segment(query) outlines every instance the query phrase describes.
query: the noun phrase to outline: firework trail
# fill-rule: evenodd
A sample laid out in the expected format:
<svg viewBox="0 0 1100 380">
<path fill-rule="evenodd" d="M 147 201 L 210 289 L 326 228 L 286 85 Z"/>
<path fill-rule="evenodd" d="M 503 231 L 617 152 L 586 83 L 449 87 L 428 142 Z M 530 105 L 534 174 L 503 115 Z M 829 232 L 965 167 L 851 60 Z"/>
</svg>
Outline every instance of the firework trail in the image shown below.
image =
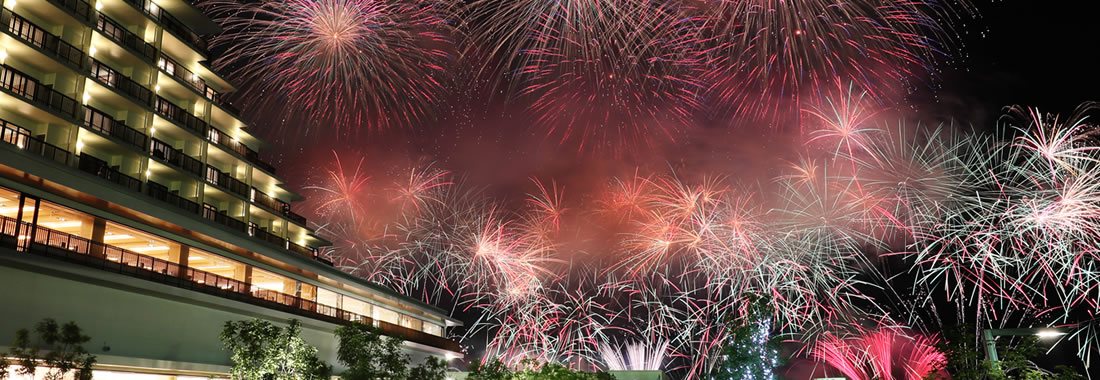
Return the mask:
<svg viewBox="0 0 1100 380">
<path fill-rule="evenodd" d="M 850 82 L 858 83 L 860 88 L 871 90 L 870 98 L 881 103 L 887 103 L 915 83 L 925 80 L 935 64 L 948 58 L 955 38 L 952 34 L 953 22 L 973 10 L 965 1 L 906 1 L 866 0 L 838 2 L 821 0 L 776 1 L 772 0 L 699 0 L 687 2 L 700 25 L 697 39 L 707 41 L 699 51 L 707 62 L 707 71 L 703 76 L 709 94 L 719 108 L 733 115 L 784 124 L 813 102 L 829 96 L 829 90 Z"/>
<path fill-rule="evenodd" d="M 997 326 L 1008 320 L 1037 325 L 1079 326 L 1076 340 L 1085 359 L 1096 345 L 1093 312 L 1100 297 L 1100 152 L 1083 112 L 1063 120 L 1031 110 L 1017 110 L 999 134 L 967 134 L 940 127 L 897 130 L 863 121 L 852 123 L 859 134 L 835 135 L 827 120 L 821 121 L 824 131 L 806 136 L 824 157 L 806 158 L 787 167 L 766 183 L 741 183 L 717 176 L 652 173 L 614 178 L 587 206 L 566 207 L 568 196 L 557 183 L 534 181 L 527 201 L 509 209 L 432 166 L 414 168 L 388 186 L 359 186 L 370 195 L 345 196 L 347 184 L 364 175 L 322 175 L 322 201 L 357 199 L 370 214 L 387 216 L 380 233 L 368 233 L 346 212 L 321 213 L 343 268 L 430 302 L 444 301 L 479 318 L 458 335 L 465 339 L 485 339 L 486 353 L 518 365 L 523 359 L 560 362 L 578 368 L 604 368 L 619 364 L 608 349 L 624 341 L 664 346 L 664 368 L 690 378 L 704 377 L 726 339 L 728 323 L 743 318 L 747 296 L 768 298 L 776 331 L 812 345 L 800 353 L 826 362 L 854 378 L 916 378 L 933 368 L 938 354 L 927 341 L 894 331 L 837 338 L 835 333 L 863 325 L 932 329 L 940 321 L 923 321 L 914 310 L 951 304 L 960 322 Z M 576 228 L 616 231 L 592 252 L 564 252 L 563 241 Z M 355 173 L 334 160 L 332 173 Z M 856 116 L 864 110 L 831 114 Z"/>
<path fill-rule="evenodd" d="M 267 95 L 250 99 L 250 109 L 277 110 L 284 127 L 292 127 L 296 131 L 318 132 L 322 128 L 336 128 L 343 133 L 413 125 L 430 115 L 430 106 L 442 99 L 443 79 L 450 60 L 451 32 L 446 20 L 450 10 L 445 4 L 426 1 L 334 0 L 249 1 L 209 0 L 201 5 L 225 30 L 212 40 L 212 47 L 225 53 L 213 63 L 215 67 L 242 81 L 249 93 Z"/>
</svg>

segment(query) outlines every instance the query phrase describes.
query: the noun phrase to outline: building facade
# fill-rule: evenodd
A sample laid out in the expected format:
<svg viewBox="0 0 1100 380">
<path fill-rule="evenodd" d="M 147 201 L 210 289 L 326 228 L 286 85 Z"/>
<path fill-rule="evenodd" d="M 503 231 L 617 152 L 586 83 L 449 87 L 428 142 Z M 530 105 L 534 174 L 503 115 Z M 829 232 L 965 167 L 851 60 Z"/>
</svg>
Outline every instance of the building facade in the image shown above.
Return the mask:
<svg viewBox="0 0 1100 380">
<path fill-rule="evenodd" d="M 44 317 L 77 322 L 93 339 L 89 350 L 100 358 L 98 378 L 178 378 L 223 376 L 228 369 L 228 354 L 221 350 L 218 334 L 225 321 L 261 318 L 283 323 L 293 318 L 303 321 L 303 337 L 319 348 L 323 358 L 335 365 L 335 327 L 361 321 L 379 326 L 388 336 L 402 339 L 413 360 L 427 356 L 459 357 L 459 345 L 446 338 L 446 329 L 459 323 L 440 310 L 343 273 L 316 253 L 325 244 L 289 206 L 301 196 L 283 186 L 274 166 L 259 158 L 260 141 L 248 133 L 237 111 L 223 99 L 234 87 L 207 66 L 208 52 L 200 35 L 217 32 L 217 25 L 184 0 L 3 0 L 0 39 L 0 300 L 0 352 L 5 351 L 17 328 L 28 328 Z"/>
</svg>

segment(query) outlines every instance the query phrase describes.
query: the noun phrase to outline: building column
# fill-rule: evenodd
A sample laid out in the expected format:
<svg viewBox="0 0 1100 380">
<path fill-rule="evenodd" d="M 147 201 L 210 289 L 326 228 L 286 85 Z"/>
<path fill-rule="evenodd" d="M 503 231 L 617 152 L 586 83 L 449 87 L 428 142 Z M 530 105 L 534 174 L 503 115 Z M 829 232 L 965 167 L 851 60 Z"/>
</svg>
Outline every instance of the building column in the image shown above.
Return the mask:
<svg viewBox="0 0 1100 380">
<path fill-rule="evenodd" d="M 92 227 L 90 236 L 90 240 L 98 244 L 92 244 L 89 248 L 89 254 L 94 257 L 106 258 L 104 241 L 106 225 L 106 220 L 96 217 L 92 220 Z"/>
<path fill-rule="evenodd" d="M 180 246 L 177 252 L 170 253 L 170 257 L 174 262 L 180 266 L 180 270 L 176 275 L 181 278 L 187 278 L 187 270 L 189 257 L 189 253 L 190 247 L 186 245 L 180 245 Z"/>
</svg>

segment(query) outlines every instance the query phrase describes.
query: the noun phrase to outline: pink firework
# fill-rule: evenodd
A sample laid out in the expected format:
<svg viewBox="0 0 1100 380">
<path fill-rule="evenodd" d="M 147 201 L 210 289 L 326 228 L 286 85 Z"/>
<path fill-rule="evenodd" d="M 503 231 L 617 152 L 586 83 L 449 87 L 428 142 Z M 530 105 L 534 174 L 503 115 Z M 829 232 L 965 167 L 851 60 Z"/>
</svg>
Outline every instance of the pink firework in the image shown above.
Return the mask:
<svg viewBox="0 0 1100 380">
<path fill-rule="evenodd" d="M 229 0 L 209 0 L 202 7 L 221 24 L 225 31 L 213 40 L 213 46 L 227 53 L 215 62 L 215 68 L 226 70 L 243 82 L 250 93 L 266 95 L 252 98 L 252 109 L 277 112 L 284 126 L 300 132 L 335 128 L 340 132 L 354 132 L 362 129 L 379 130 L 395 126 L 407 126 L 423 119 L 429 114 L 430 106 L 440 100 L 447 63 L 452 55 L 448 51 L 450 32 L 445 20 L 448 8 L 430 1 L 334 0 L 243 1 Z"/>
<path fill-rule="evenodd" d="M 911 337 L 891 329 L 884 328 L 878 330 L 861 332 L 854 337 L 842 338 L 830 335 L 817 342 L 812 351 L 812 356 L 838 371 L 846 377 L 855 380 L 923 380 L 937 374 L 946 359 L 943 353 L 936 350 L 937 338 L 921 336 Z"/>
<path fill-rule="evenodd" d="M 839 2 L 824 0 L 689 0 L 701 26 L 700 39 L 707 41 L 706 48 L 700 51 L 710 67 L 705 77 L 710 96 L 717 106 L 735 116 L 780 124 L 798 123 L 792 119 L 808 100 L 818 99 L 829 89 L 844 83 L 857 82 L 862 88 L 875 89 L 868 95 L 876 101 L 890 101 L 914 83 L 925 81 L 931 66 L 947 57 L 951 43 L 952 20 L 958 20 L 958 13 L 970 10 L 965 2 L 865 0 Z"/>
</svg>

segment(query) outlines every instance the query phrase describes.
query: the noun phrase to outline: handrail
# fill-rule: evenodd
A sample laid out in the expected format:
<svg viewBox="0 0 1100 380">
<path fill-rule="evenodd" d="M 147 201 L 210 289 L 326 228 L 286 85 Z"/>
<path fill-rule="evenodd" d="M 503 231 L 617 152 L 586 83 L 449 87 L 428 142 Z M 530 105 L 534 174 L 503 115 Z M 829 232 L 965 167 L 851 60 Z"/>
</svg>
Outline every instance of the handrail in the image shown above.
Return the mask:
<svg viewBox="0 0 1100 380">
<path fill-rule="evenodd" d="M 41 84 L 38 80 L 7 65 L 1 65 L 0 70 L 0 88 L 13 93 L 31 102 L 60 113 L 76 120 L 80 106 L 74 99 L 55 90 L 50 86 Z"/>
<path fill-rule="evenodd" d="M 208 126 L 204 121 L 188 112 L 181 107 L 174 104 L 163 97 L 157 96 L 155 104 L 155 109 L 157 113 L 200 136 L 203 136 Z"/>
<path fill-rule="evenodd" d="M 75 159 L 68 151 L 57 146 L 46 142 L 42 139 L 31 135 L 28 130 L 12 123 L 6 120 L 0 119 L 0 140 L 24 150 L 67 166 L 75 166 Z"/>
<path fill-rule="evenodd" d="M 138 56 L 143 57 L 148 62 L 153 62 L 156 58 L 156 47 L 122 26 L 121 24 L 102 13 L 98 11 L 96 20 L 95 29 L 124 47 L 136 52 Z"/>
<path fill-rule="evenodd" d="M 141 132 L 133 128 L 126 125 L 121 121 L 115 119 L 103 112 L 95 108 L 88 106 L 84 106 L 85 110 L 84 127 L 104 135 L 113 137 L 122 141 L 144 152 L 147 148 L 146 144 L 147 136 Z"/>
<path fill-rule="evenodd" d="M 0 215 L 0 244 L 38 255 L 59 259 L 90 267 L 122 274 L 168 285 L 207 293 L 336 323 L 374 323 L 387 335 L 457 352 L 459 348 L 456 343 L 448 339 L 388 322 L 375 320 L 369 317 L 293 295 L 257 287 L 253 284 L 192 268 L 185 265 L 146 255 L 79 236 L 21 221 Z M 16 239 L 20 234 L 29 235 L 27 239 Z"/>
<path fill-rule="evenodd" d="M 93 79 L 110 87 L 119 91 L 135 100 L 139 104 L 145 106 L 152 106 L 153 102 L 153 92 L 128 77 L 123 75 L 113 68 L 106 64 L 93 58 L 89 58 L 89 73 Z"/>
<path fill-rule="evenodd" d="M 84 54 L 82 50 L 67 42 L 27 19 L 3 7 L 0 13 L 0 25 L 4 25 L 6 31 L 20 39 L 47 52 L 57 58 L 78 68 L 83 64 Z"/>
</svg>

